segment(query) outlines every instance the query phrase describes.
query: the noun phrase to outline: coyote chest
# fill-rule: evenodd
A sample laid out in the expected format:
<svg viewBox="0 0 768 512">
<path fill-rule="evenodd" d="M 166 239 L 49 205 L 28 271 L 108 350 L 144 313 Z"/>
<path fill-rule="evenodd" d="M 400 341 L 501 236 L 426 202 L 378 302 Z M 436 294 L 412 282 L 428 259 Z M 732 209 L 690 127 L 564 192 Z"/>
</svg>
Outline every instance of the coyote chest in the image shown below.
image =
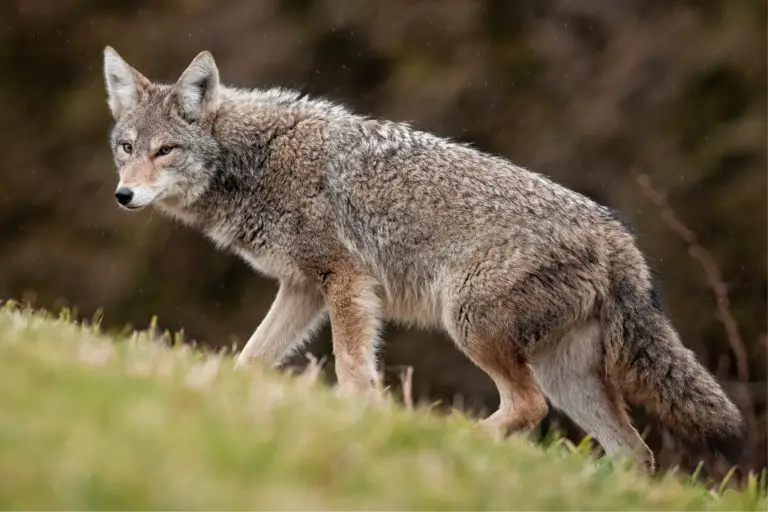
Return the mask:
<svg viewBox="0 0 768 512">
<path fill-rule="evenodd" d="M 283 280 L 299 280 L 303 275 L 298 265 L 288 256 L 273 250 L 267 245 L 256 243 L 249 245 L 242 243 L 237 226 L 227 223 L 218 223 L 204 231 L 206 235 L 218 248 L 232 252 L 238 256 L 258 272 L 266 276 Z"/>
</svg>

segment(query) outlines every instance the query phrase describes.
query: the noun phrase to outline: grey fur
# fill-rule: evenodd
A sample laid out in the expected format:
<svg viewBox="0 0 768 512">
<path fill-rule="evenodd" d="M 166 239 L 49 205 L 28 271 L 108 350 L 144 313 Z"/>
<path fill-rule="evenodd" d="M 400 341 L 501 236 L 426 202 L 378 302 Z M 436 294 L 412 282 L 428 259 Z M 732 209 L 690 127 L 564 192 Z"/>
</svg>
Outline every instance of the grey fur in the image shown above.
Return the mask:
<svg viewBox="0 0 768 512">
<path fill-rule="evenodd" d="M 402 123 L 366 118 L 322 99 L 312 99 L 288 89 L 242 90 L 220 84 L 214 60 L 206 51 L 197 57 L 175 85 L 152 84 L 109 49 L 105 50 L 105 75 L 115 123 L 110 138 L 122 186 L 135 191 L 131 207 L 153 206 L 204 233 L 221 248 L 237 253 L 261 273 L 281 281 L 277 300 L 238 357 L 240 367 L 255 359 L 276 365 L 305 342 L 322 321 L 330 318 L 340 388 L 366 392 L 376 384 L 375 345 L 381 321 L 444 329 L 463 352 L 494 379 L 501 395 L 500 409 L 483 423 L 496 432 L 526 431 L 537 423 L 548 410 L 540 389 L 598 439 L 609 454 L 634 454 L 650 470 L 654 459 L 626 417 L 626 398 L 646 406 L 673 430 L 719 451 L 718 441 L 728 440 L 728 448 L 741 446 L 743 425 L 738 411 L 703 368 L 686 351 L 658 305 L 647 266 L 630 233 L 610 210 L 579 194 L 497 156 L 414 129 Z M 679 407 L 680 414 L 670 414 L 648 403 L 662 398 Z M 695 393 L 686 392 L 678 375 L 691 375 Z M 176 146 L 168 156 L 153 156 L 162 145 Z M 121 144 L 127 140 L 132 147 L 129 155 Z"/>
</svg>

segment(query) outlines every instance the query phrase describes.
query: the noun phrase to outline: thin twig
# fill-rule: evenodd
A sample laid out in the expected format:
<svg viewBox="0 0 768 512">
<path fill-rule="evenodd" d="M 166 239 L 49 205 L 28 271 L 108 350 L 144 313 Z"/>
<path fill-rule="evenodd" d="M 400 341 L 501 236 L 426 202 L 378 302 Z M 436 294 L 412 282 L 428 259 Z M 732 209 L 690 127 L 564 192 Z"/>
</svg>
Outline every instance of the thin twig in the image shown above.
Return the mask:
<svg viewBox="0 0 768 512">
<path fill-rule="evenodd" d="M 697 235 L 683 223 L 668 204 L 663 193 L 654 188 L 648 175 L 639 173 L 637 180 L 645 195 L 659 208 L 661 216 L 669 227 L 687 243 L 689 255 L 700 263 L 707 279 L 709 285 L 715 295 L 717 306 L 717 315 L 724 328 L 728 342 L 735 358 L 737 376 L 739 380 L 745 384 L 749 384 L 749 377 L 748 354 L 738 329 L 738 325 L 732 313 L 726 284 L 712 255 L 699 243 Z M 739 397 L 746 416 L 751 438 L 755 439 L 757 432 L 757 424 L 754 415 L 753 398 L 747 390 Z"/>
<path fill-rule="evenodd" d="M 400 378 L 402 387 L 403 399 L 405 407 L 410 410 L 414 410 L 414 405 L 412 385 L 413 373 L 413 366 L 407 366 L 405 370 L 400 374 Z"/>
</svg>

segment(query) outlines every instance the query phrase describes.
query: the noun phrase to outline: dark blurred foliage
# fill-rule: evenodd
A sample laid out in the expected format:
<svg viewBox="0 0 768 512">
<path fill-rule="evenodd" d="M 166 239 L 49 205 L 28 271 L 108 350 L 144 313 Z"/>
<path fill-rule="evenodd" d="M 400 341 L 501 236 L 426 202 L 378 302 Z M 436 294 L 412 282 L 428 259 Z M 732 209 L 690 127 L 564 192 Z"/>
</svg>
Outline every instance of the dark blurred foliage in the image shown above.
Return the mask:
<svg viewBox="0 0 768 512">
<path fill-rule="evenodd" d="M 0 10 L 0 297 L 26 299 L 48 309 L 74 305 L 84 317 L 103 307 L 105 327 L 145 326 L 156 313 L 162 328 L 185 331 L 187 338 L 215 347 L 244 341 L 259 323 L 276 291 L 276 284 L 256 276 L 235 257 L 217 252 L 199 235 L 148 211 L 131 215 L 117 209 L 113 196 L 116 177 L 106 140 L 110 123 L 102 78 L 102 49 L 108 43 L 151 79 L 172 81 L 203 48 L 213 52 L 225 83 L 242 86 L 289 85 L 336 100 L 364 113 L 400 120 L 511 158 L 619 210 L 635 227 L 639 241 L 657 271 L 670 312 L 685 341 L 736 394 L 746 389 L 737 385 L 733 353 L 716 312 L 715 298 L 700 267 L 638 186 L 635 175 L 646 172 L 715 259 L 725 279 L 734 314 L 746 347 L 761 440 L 752 457 L 754 465 L 765 465 L 766 297 L 766 3 L 761 0 L 711 0 L 668 2 L 653 0 L 508 1 L 438 0 L 412 1 L 306 0 L 205 2 L 201 0 L 16 0 L 3 1 Z M 495 388 L 442 337 L 433 333 L 388 329 L 385 359 L 388 378 L 394 382 L 403 365 L 414 365 L 414 389 L 419 399 L 457 405 L 479 413 L 496 406 Z M 679 462 L 677 451 L 662 446 L 663 437 L 652 430 L 649 439 L 665 464 Z M 329 353 L 327 328 L 310 348 L 317 355 Z M 566 420 L 565 425 L 573 435 L 581 435 Z"/>
</svg>

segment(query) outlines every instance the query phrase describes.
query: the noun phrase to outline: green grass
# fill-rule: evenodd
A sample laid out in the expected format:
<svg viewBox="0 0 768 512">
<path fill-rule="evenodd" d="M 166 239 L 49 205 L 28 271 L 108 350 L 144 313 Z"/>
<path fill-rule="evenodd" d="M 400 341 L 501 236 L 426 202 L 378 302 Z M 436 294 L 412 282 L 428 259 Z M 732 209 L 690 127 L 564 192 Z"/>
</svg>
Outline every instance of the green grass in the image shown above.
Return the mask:
<svg viewBox="0 0 768 512">
<path fill-rule="evenodd" d="M 756 480 L 746 491 L 713 491 L 672 474 L 650 479 L 623 465 L 593 458 L 555 443 L 545 449 L 519 437 L 499 443 L 486 437 L 470 420 L 458 414 L 447 417 L 424 410 L 408 411 L 389 400 L 377 403 L 339 396 L 307 374 L 298 377 L 258 368 L 244 372 L 234 372 L 229 356 L 202 354 L 182 345 L 172 349 L 141 334 L 114 338 L 63 319 L 8 307 L 0 310 L 0 507 L 7 509 L 417 509 L 584 509 L 765 510 L 768 503 Z"/>
</svg>

